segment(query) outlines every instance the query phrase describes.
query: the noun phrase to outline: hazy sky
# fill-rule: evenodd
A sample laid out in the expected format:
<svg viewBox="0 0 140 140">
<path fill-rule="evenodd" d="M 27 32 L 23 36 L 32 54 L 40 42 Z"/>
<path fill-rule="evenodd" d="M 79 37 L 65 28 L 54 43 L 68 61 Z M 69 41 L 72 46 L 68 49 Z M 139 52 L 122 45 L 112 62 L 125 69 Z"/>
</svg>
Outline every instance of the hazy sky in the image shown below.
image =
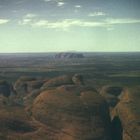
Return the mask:
<svg viewBox="0 0 140 140">
<path fill-rule="evenodd" d="M 0 0 L 0 53 L 5 52 L 40 52 L 63 51 L 140 51 L 140 0 Z"/>
</svg>

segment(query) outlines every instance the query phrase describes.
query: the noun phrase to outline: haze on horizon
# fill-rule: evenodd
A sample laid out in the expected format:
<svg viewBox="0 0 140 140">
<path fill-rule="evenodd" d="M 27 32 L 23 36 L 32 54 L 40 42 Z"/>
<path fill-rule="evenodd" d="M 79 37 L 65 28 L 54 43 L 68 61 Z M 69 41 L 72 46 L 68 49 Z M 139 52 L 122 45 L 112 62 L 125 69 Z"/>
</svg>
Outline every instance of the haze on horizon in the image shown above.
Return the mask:
<svg viewBox="0 0 140 140">
<path fill-rule="evenodd" d="M 136 51 L 140 51 L 140 0 L 0 0 L 0 53 L 19 52 L 46 52 L 69 51 L 73 50 L 78 51 L 108 51 L 112 52 L 117 51 L 121 52 Z"/>
</svg>

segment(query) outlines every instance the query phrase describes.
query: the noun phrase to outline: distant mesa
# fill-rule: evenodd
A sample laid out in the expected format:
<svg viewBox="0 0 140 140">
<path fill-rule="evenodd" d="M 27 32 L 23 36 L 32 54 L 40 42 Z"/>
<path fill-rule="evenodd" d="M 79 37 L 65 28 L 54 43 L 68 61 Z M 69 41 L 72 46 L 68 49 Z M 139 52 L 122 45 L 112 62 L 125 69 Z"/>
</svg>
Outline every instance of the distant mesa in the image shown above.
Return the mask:
<svg viewBox="0 0 140 140">
<path fill-rule="evenodd" d="M 61 59 L 68 58 L 66 59 L 75 58 L 84 58 L 84 55 L 81 53 L 75 53 L 65 52 L 61 52 L 63 53 L 59 53 L 55 55 L 55 58 L 57 59 Z"/>
</svg>

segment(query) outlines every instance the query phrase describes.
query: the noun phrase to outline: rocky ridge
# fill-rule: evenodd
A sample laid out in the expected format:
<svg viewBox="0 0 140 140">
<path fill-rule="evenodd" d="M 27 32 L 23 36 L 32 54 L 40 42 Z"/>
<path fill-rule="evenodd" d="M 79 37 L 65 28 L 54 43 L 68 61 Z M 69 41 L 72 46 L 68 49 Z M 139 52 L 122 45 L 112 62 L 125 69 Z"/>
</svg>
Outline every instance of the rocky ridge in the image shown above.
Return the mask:
<svg viewBox="0 0 140 140">
<path fill-rule="evenodd" d="M 5 140 L 20 140 L 18 139 L 27 140 L 92 140 L 139 140 L 140 134 L 140 118 L 140 114 L 139 110 L 140 104 L 140 97 L 139 90 L 140 92 L 140 87 L 125 87 L 110 85 L 104 86 L 98 91 L 93 87 L 89 86 L 84 83 L 84 78 L 79 73 L 74 75 L 64 75 L 56 77 L 50 79 L 44 78 L 45 79 L 40 79 L 29 77 L 21 77 L 17 80 L 13 86 L 5 81 L 0 82 L 0 126 L 0 139 Z"/>
</svg>

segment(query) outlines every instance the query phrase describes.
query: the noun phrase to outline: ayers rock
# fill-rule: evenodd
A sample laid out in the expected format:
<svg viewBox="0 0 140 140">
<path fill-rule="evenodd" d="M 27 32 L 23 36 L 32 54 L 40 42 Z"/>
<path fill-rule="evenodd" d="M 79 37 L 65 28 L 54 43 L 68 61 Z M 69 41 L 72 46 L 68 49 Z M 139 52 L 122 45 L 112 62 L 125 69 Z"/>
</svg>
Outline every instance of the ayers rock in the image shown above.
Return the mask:
<svg viewBox="0 0 140 140">
<path fill-rule="evenodd" d="M 55 58 L 58 59 L 63 59 L 76 58 L 84 58 L 84 55 L 81 53 L 65 52 L 61 52 L 63 53 L 59 53 L 55 55 Z"/>
</svg>

